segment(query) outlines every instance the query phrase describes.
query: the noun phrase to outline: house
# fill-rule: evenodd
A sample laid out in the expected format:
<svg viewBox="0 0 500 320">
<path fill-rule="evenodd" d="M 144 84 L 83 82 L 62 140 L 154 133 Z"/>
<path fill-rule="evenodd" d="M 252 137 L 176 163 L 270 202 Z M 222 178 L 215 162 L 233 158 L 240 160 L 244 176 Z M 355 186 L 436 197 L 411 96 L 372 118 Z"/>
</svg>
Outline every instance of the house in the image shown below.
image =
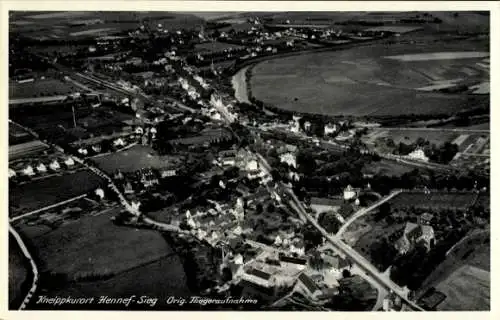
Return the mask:
<svg viewBox="0 0 500 320">
<path fill-rule="evenodd" d="M 280 254 L 279 257 L 280 262 L 284 265 L 288 265 L 293 266 L 300 270 L 302 270 L 306 268 L 307 260 L 302 258 L 298 258 L 288 255 Z"/>
<path fill-rule="evenodd" d="M 318 214 L 325 212 L 332 211 L 336 212 L 341 206 L 344 202 L 344 200 L 340 198 L 324 198 L 312 197 L 310 201 L 310 207 Z"/>
<path fill-rule="evenodd" d="M 134 192 L 134 188 L 133 190 L 132 185 L 129 181 L 125 184 L 124 189 L 124 193 L 127 194 L 133 194 Z"/>
<path fill-rule="evenodd" d="M 251 267 L 244 273 L 242 278 L 247 281 L 261 286 L 267 288 L 274 287 L 274 279 L 270 273 Z"/>
<path fill-rule="evenodd" d="M 331 124 L 329 123 L 324 126 L 324 135 L 327 136 L 336 133 L 337 130 L 337 126 L 335 124 Z"/>
<path fill-rule="evenodd" d="M 316 284 L 309 276 L 304 273 L 302 273 L 299 277 L 296 285 L 295 290 L 301 293 L 305 296 L 314 300 L 322 293 L 320 289 Z"/>
<path fill-rule="evenodd" d="M 56 171 L 60 169 L 60 165 L 58 161 L 57 160 L 53 160 L 49 165 L 49 168 L 54 171 Z"/>
<path fill-rule="evenodd" d="M 47 170 L 46 166 L 42 163 L 39 163 L 39 164 L 36 168 L 38 172 L 42 173 L 47 171 Z"/>
<path fill-rule="evenodd" d="M 161 178 L 171 177 L 176 175 L 177 173 L 177 171 L 173 169 L 169 170 L 162 170 L 160 176 L 161 174 Z"/>
<path fill-rule="evenodd" d="M 121 147 L 125 146 L 125 141 L 121 138 L 119 138 L 113 141 L 113 145 L 117 147 Z"/>
<path fill-rule="evenodd" d="M 70 157 L 68 157 L 64 162 L 64 164 L 68 167 L 70 167 L 74 165 L 74 160 Z"/>
<path fill-rule="evenodd" d="M 281 163 L 285 163 L 294 168 L 298 167 L 297 166 L 296 159 L 295 155 L 290 152 L 288 152 L 281 155 L 280 156 L 280 161 Z"/>
<path fill-rule="evenodd" d="M 407 157 L 414 160 L 418 160 L 428 162 L 429 160 L 429 159 L 425 154 L 423 150 L 419 148 L 417 148 L 409 154 L 408 153 Z"/>
<path fill-rule="evenodd" d="M 431 220 L 434 218 L 434 215 L 431 214 L 427 212 L 426 212 L 421 215 L 420 214 L 419 220 L 419 224 L 424 225 L 430 225 Z"/>
<path fill-rule="evenodd" d="M 98 187 L 95 191 L 96 196 L 100 198 L 98 199 L 102 199 L 100 200 L 104 199 L 105 196 L 104 191 L 103 189 L 99 188 Z"/>
<path fill-rule="evenodd" d="M 79 148 L 77 152 L 80 154 L 85 156 L 88 155 L 88 151 L 87 149 L 82 147 L 83 148 Z"/>
<path fill-rule="evenodd" d="M 358 197 L 359 191 L 360 191 L 357 187 L 356 189 L 354 188 L 350 185 L 349 185 L 344 189 L 343 194 L 344 200 L 352 200 Z"/>
<path fill-rule="evenodd" d="M 343 270 L 347 270 L 351 268 L 351 264 L 348 260 L 344 259 L 337 255 L 334 255 L 322 254 L 322 259 L 330 265 L 330 272 L 338 276 L 340 276 Z"/>
<path fill-rule="evenodd" d="M 259 170 L 259 164 L 257 160 L 253 159 L 252 159 L 248 161 L 245 166 L 245 170 L 249 172 L 254 172 Z"/>
<path fill-rule="evenodd" d="M 222 164 L 225 166 L 234 166 L 236 165 L 236 161 L 235 157 L 225 157 L 221 159 Z"/>
<path fill-rule="evenodd" d="M 409 222 L 407 222 L 402 235 L 396 242 L 395 245 L 396 249 L 401 253 L 399 254 L 404 254 L 413 249 L 416 244 L 419 243 L 423 244 L 428 250 L 433 246 L 434 242 L 434 231 L 432 227 L 428 225 L 421 225 Z"/>
</svg>

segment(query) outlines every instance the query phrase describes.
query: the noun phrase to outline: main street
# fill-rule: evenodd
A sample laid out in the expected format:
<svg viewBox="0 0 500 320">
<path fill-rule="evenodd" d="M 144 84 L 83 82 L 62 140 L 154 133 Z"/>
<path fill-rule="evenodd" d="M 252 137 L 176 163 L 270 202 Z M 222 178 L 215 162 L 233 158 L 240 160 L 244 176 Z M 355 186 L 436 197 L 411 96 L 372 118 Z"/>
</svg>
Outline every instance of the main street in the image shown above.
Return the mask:
<svg viewBox="0 0 500 320">
<path fill-rule="evenodd" d="M 403 302 L 410 306 L 414 310 L 419 311 L 423 311 L 425 310 L 407 298 L 408 291 L 400 287 L 393 282 L 387 274 L 382 273 L 366 259 L 356 251 L 340 240 L 336 237 L 331 235 L 319 225 L 317 221 L 306 212 L 301 202 L 297 198 L 293 192 L 289 191 L 289 193 L 296 205 L 297 213 L 316 228 L 328 242 L 330 242 L 335 249 L 344 255 L 361 268 L 369 275 L 391 292 L 393 292 L 401 298 Z"/>
<path fill-rule="evenodd" d="M 332 236 L 317 223 L 317 221 L 308 214 L 302 204 L 298 199 L 293 191 L 280 183 L 278 186 L 276 191 L 280 194 L 281 199 L 291 198 L 289 203 L 303 221 L 308 222 L 314 226 L 333 247 L 337 252 L 351 260 L 353 264 L 365 271 L 366 275 L 371 277 L 375 281 L 385 288 L 390 292 L 393 292 L 401 298 L 403 302 L 410 306 L 414 310 L 423 311 L 425 310 L 408 299 L 408 291 L 398 286 L 390 279 L 388 275 L 381 272 L 367 260 L 356 251 L 341 241 L 338 237 Z M 269 169 L 271 168 L 265 159 L 258 153 L 254 153 L 265 168 Z M 221 110 L 219 111 L 229 126 L 235 120 L 226 116 L 227 112 L 220 112 L 228 110 Z M 397 192 L 388 199 L 379 201 L 378 205 L 389 200 L 397 194 Z M 371 210 L 358 212 L 358 217 L 359 216 Z M 225 105 L 220 105 L 219 108 L 226 108 Z M 288 193 L 289 197 L 285 197 Z M 376 203 L 373 207 L 377 207 Z"/>
</svg>

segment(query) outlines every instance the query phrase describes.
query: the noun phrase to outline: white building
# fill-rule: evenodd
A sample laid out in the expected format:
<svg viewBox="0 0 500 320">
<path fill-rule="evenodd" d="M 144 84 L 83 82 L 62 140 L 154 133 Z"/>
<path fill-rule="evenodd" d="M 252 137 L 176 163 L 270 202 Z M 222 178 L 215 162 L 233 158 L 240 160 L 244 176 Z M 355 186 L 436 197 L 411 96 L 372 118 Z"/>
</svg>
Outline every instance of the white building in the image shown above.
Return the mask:
<svg viewBox="0 0 500 320">
<path fill-rule="evenodd" d="M 311 127 L 311 123 L 308 121 L 307 120 L 304 124 L 304 130 L 306 131 L 310 131 Z"/>
<path fill-rule="evenodd" d="M 27 166 L 27 167 L 23 169 L 23 174 L 28 176 L 32 176 L 36 174 L 35 173 L 32 166 L 30 165 Z"/>
<path fill-rule="evenodd" d="M 46 172 L 47 170 L 46 166 L 42 163 L 40 163 L 36 168 L 38 172 Z"/>
<path fill-rule="evenodd" d="M 190 216 L 187 220 L 187 223 L 191 228 L 196 229 L 197 226 L 193 218 L 191 217 Z"/>
<path fill-rule="evenodd" d="M 349 185 L 344 189 L 343 196 L 345 200 L 350 200 L 356 198 L 357 194 L 356 190 L 351 187 L 353 186 Z"/>
<path fill-rule="evenodd" d="M 66 166 L 70 167 L 74 165 L 75 164 L 73 159 L 70 157 L 68 157 L 64 162 Z"/>
<path fill-rule="evenodd" d="M 428 162 L 429 160 L 429 159 L 425 154 L 423 150 L 419 148 L 418 148 L 406 156 L 409 158 L 415 160 L 423 161 Z"/>
<path fill-rule="evenodd" d="M 88 153 L 87 149 L 82 147 L 83 148 L 79 148 L 78 151 L 79 154 L 86 156 Z"/>
<path fill-rule="evenodd" d="M 281 246 L 283 243 L 283 241 L 279 235 L 277 235 L 275 239 L 274 244 L 277 246 Z"/>
<path fill-rule="evenodd" d="M 294 168 L 298 167 L 297 166 L 296 161 L 296 156 L 293 154 L 289 152 L 286 153 L 281 155 L 280 156 L 280 162 L 285 163 Z"/>
<path fill-rule="evenodd" d="M 17 175 L 15 171 L 13 169 L 9 168 L 9 178 L 15 177 Z"/>
<path fill-rule="evenodd" d="M 121 138 L 119 138 L 113 141 L 114 146 L 125 146 L 125 143 L 123 139 Z"/>
<path fill-rule="evenodd" d="M 57 160 L 53 160 L 49 165 L 49 168 L 54 171 L 56 171 L 60 169 L 60 165 L 58 161 Z"/>
<path fill-rule="evenodd" d="M 104 199 L 105 195 L 103 189 L 99 188 L 95 190 L 95 193 L 101 200 Z"/>
<path fill-rule="evenodd" d="M 326 124 L 324 128 L 324 135 L 327 136 L 327 135 L 335 133 L 337 130 L 337 126 L 334 124 Z"/>
</svg>

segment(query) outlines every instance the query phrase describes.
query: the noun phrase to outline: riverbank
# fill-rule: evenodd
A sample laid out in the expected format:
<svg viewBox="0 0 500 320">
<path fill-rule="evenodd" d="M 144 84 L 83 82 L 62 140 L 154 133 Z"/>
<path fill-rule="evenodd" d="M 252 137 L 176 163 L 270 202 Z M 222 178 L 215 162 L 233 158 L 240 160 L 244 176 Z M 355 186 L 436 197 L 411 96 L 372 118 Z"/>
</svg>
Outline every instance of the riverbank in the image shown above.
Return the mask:
<svg viewBox="0 0 500 320">
<path fill-rule="evenodd" d="M 232 76 L 232 83 L 235 94 L 234 93 L 236 100 L 242 103 L 244 103 L 251 104 L 250 99 L 249 101 L 247 82 L 248 84 L 247 77 L 247 71 L 250 66 L 246 66 L 238 71 L 236 74 Z"/>
</svg>

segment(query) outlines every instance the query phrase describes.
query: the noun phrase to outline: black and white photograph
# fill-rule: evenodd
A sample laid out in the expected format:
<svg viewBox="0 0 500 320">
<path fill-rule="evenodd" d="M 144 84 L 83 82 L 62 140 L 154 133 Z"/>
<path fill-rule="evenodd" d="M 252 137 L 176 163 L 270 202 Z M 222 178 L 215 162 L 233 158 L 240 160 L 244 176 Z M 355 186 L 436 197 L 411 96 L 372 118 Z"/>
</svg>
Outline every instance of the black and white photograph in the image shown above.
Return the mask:
<svg viewBox="0 0 500 320">
<path fill-rule="evenodd" d="M 370 11 L 369 5 L 348 11 L 288 11 L 283 4 L 281 11 L 247 11 L 121 10 L 119 5 L 92 11 L 8 10 L 8 19 L 8 113 L 8 215 L 8 309 L 12 311 L 373 311 L 491 311 L 490 248 L 490 24 L 490 10 L 424 11 Z"/>
</svg>

